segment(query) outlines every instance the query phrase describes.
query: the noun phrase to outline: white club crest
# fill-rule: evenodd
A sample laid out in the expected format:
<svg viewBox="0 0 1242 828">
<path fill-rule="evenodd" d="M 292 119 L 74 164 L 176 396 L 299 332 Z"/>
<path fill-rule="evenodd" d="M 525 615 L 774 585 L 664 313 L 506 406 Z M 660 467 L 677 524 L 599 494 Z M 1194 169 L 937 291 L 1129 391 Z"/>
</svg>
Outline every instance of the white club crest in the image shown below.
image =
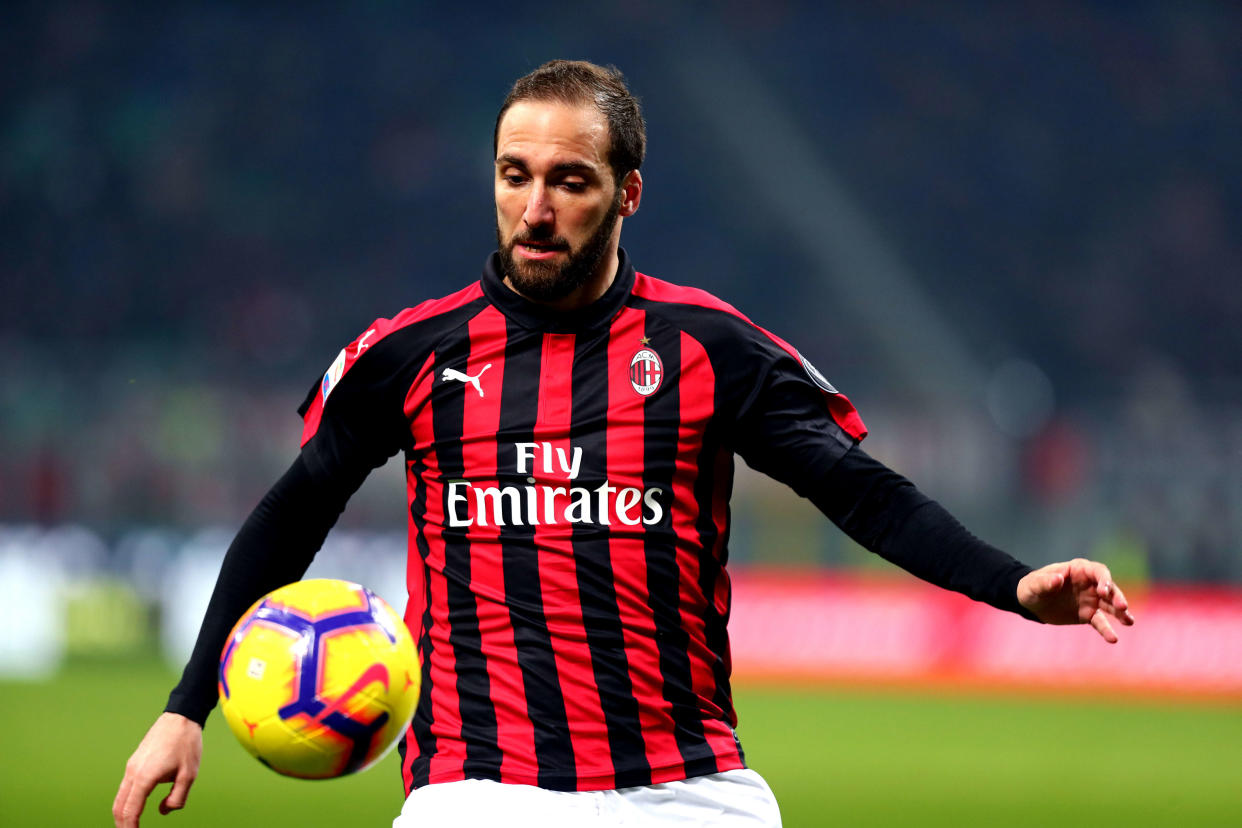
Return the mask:
<svg viewBox="0 0 1242 828">
<path fill-rule="evenodd" d="M 632 386 L 637 393 L 644 397 L 651 396 L 660 386 L 663 374 L 662 362 L 656 353 L 650 348 L 644 348 L 635 353 L 631 361 L 629 369 L 629 375 Z"/>
</svg>

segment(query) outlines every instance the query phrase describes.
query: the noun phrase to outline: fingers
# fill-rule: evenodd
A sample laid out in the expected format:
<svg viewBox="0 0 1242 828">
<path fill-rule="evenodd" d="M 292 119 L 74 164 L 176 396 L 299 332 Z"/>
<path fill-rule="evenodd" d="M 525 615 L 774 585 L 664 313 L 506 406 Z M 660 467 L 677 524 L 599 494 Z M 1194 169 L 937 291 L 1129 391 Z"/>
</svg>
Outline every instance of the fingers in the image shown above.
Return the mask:
<svg viewBox="0 0 1242 828">
<path fill-rule="evenodd" d="M 122 784 L 113 808 L 114 821 L 117 828 L 138 828 L 140 818 L 148 796 L 155 784 L 155 780 L 146 781 L 140 778 L 136 778 L 127 771 L 126 777 Z"/>
<path fill-rule="evenodd" d="M 1106 608 L 1126 626 L 1133 626 L 1135 619 L 1129 608 L 1128 601 L 1118 586 L 1110 583 L 1108 587 L 1108 595 L 1102 604 Z"/>
<path fill-rule="evenodd" d="M 1130 610 L 1128 600 L 1122 591 L 1115 583 L 1107 566 L 1099 562 L 1082 559 L 1077 559 L 1070 563 L 1078 569 L 1077 574 L 1088 584 L 1093 584 L 1093 590 L 1098 601 L 1097 607 L 1115 617 L 1125 626 L 1131 626 L 1136 622 Z M 1108 640 L 1108 635 L 1103 636 Z M 1111 634 L 1111 623 L 1109 627 Z"/>
<path fill-rule="evenodd" d="M 1047 593 L 1055 592 L 1063 587 L 1066 577 L 1064 573 L 1055 571 L 1045 572 L 1042 582 L 1043 591 Z"/>
<path fill-rule="evenodd" d="M 1132 626 L 1135 620 L 1133 615 L 1130 611 L 1128 601 L 1121 589 L 1112 581 L 1110 571 L 1102 564 L 1095 564 L 1097 581 L 1095 590 L 1099 600 L 1099 607 L 1115 617 L 1126 626 Z"/>
<path fill-rule="evenodd" d="M 1105 564 L 1083 558 L 1076 558 L 1068 562 L 1069 576 L 1077 589 L 1085 591 L 1093 591 L 1101 600 L 1107 600 L 1114 586 L 1111 572 Z"/>
<path fill-rule="evenodd" d="M 123 823 L 124 806 L 128 799 L 129 791 L 132 786 L 132 780 L 128 772 L 124 777 L 114 800 L 112 811 L 115 825 L 119 828 Z"/>
<path fill-rule="evenodd" d="M 1062 565 L 1053 564 L 1031 573 L 1037 576 L 1031 585 L 1038 596 L 1050 595 L 1060 590 L 1066 582 L 1067 572 L 1062 569 Z"/>
<path fill-rule="evenodd" d="M 1123 593 L 1113 580 L 1110 572 L 1104 564 L 1093 562 L 1086 562 L 1092 567 L 1087 576 L 1095 580 L 1095 592 L 1102 602 L 1111 604 L 1119 610 L 1123 611 L 1128 608 L 1128 602 Z"/>
<path fill-rule="evenodd" d="M 187 797 L 195 776 L 182 768 L 178 773 L 170 792 L 160 803 L 159 810 L 162 815 L 166 815 L 172 811 L 182 809 L 185 805 Z"/>
<path fill-rule="evenodd" d="M 165 712 L 159 716 L 127 763 L 125 775 L 113 805 L 114 822 L 117 828 L 136 828 L 147 799 L 157 785 L 166 782 L 173 782 L 173 788 L 160 804 L 159 809 L 164 814 L 183 807 L 190 788 L 196 777 L 202 753 L 202 726 L 178 714 Z"/>
<path fill-rule="evenodd" d="M 1090 621 L 1091 625 L 1108 643 L 1113 644 L 1117 643 L 1119 639 L 1109 620 L 1108 614 L 1102 609 L 1097 609 L 1093 614 Z"/>
</svg>

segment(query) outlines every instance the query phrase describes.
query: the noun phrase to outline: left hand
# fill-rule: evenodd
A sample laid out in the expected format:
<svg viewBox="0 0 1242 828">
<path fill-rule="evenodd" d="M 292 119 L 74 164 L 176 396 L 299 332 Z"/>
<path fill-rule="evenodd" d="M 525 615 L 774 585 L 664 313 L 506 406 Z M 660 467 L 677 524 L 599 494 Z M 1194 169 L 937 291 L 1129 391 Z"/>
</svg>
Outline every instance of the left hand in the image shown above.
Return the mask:
<svg viewBox="0 0 1242 828">
<path fill-rule="evenodd" d="M 1079 558 L 1067 562 L 1055 563 L 1030 572 L 1019 581 L 1017 588 L 1018 602 L 1043 622 L 1051 624 L 1090 624 L 1108 643 L 1115 643 L 1119 640 L 1108 617 L 1114 617 L 1126 626 L 1132 626 L 1135 621 L 1122 592 L 1114 583 L 1107 567 L 1101 563 Z"/>
</svg>

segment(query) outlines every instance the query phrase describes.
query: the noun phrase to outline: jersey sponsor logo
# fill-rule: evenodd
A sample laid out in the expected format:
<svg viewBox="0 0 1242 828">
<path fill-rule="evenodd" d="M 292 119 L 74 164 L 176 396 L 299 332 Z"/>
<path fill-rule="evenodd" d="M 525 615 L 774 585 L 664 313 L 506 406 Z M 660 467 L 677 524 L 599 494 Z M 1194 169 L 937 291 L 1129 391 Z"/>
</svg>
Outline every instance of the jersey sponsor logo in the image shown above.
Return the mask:
<svg viewBox="0 0 1242 828">
<path fill-rule="evenodd" d="M 341 378 L 344 372 L 347 358 L 346 350 L 342 349 L 332 363 L 324 375 L 321 385 L 322 397 L 325 402 L 331 392 L 335 387 Z"/>
<path fill-rule="evenodd" d="M 477 375 L 471 376 L 451 368 L 445 368 L 442 373 L 441 380 L 443 382 L 452 380 L 472 385 L 481 397 L 485 396 L 480 380 L 483 374 L 493 365 L 489 362 Z"/>
<path fill-rule="evenodd" d="M 551 485 L 538 482 L 535 473 L 554 479 L 563 476 L 568 484 L 577 479 L 582 459 L 582 447 L 563 448 L 546 442 L 514 444 L 516 473 L 526 476 L 527 485 L 480 486 L 465 480 L 450 480 L 444 490 L 446 524 L 453 528 L 582 524 L 635 526 L 658 524 L 664 519 L 664 507 L 660 500 L 664 493 L 662 488 L 619 487 L 606 480 L 583 485 Z"/>
<path fill-rule="evenodd" d="M 662 363 L 658 355 L 651 348 L 644 348 L 636 352 L 631 361 L 629 369 L 629 376 L 632 386 L 637 393 L 644 397 L 650 396 L 656 392 L 661 384 L 663 373 Z"/>
<path fill-rule="evenodd" d="M 801 363 L 808 375 L 816 385 L 829 394 L 839 394 L 837 390 L 812 363 L 799 353 L 799 358 Z"/>
</svg>

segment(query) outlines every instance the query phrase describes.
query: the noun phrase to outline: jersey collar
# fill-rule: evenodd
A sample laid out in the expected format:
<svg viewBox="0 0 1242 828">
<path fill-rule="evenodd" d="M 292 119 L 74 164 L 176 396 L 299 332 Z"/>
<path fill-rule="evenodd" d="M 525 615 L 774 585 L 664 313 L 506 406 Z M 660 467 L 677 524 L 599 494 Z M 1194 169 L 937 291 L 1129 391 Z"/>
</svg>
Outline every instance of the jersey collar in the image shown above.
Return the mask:
<svg viewBox="0 0 1242 828">
<path fill-rule="evenodd" d="M 599 299 L 587 306 L 571 311 L 560 311 L 529 301 L 504 284 L 499 253 L 493 252 L 486 262 L 481 283 L 488 300 L 510 318 L 525 327 L 556 333 L 571 333 L 593 329 L 607 324 L 622 309 L 632 290 L 635 279 L 635 270 L 624 249 L 618 249 L 619 266 L 617 274 L 609 288 Z"/>
</svg>

